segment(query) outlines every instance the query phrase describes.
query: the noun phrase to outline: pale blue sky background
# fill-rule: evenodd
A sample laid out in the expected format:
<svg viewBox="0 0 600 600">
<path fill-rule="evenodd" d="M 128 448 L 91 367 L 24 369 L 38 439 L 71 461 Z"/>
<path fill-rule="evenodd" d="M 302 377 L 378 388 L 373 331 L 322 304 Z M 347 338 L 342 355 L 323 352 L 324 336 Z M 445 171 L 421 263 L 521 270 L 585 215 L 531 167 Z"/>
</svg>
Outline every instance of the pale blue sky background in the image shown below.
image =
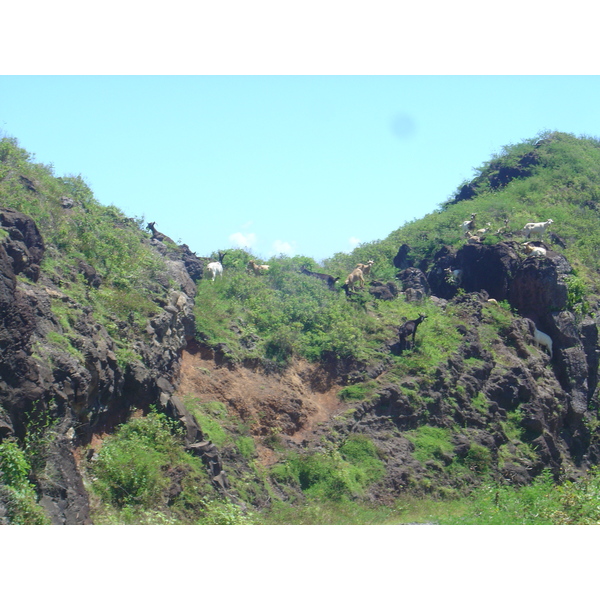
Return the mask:
<svg viewBox="0 0 600 600">
<path fill-rule="evenodd" d="M 158 229 L 202 255 L 230 247 L 248 247 L 263 259 L 279 253 L 308 255 L 318 260 L 352 249 L 356 244 L 381 239 L 408 220 L 421 217 L 437 208 L 485 161 L 505 145 L 533 137 L 545 129 L 600 137 L 600 76 L 0 76 L 0 130 L 13 137 L 40 162 L 54 165 L 55 175 L 82 174 L 101 203 L 117 205 L 129 216 L 144 216 L 147 221 L 155 221 Z"/>
</svg>

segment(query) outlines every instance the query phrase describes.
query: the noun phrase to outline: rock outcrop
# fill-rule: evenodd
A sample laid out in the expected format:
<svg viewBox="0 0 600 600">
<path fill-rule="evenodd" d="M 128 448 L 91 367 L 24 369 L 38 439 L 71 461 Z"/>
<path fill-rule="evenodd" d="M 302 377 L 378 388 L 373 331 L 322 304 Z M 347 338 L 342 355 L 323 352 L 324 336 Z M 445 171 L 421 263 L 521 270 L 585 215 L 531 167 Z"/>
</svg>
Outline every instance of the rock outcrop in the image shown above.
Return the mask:
<svg viewBox="0 0 600 600">
<path fill-rule="evenodd" d="M 55 524 L 89 523 L 88 499 L 73 452 L 78 445 L 89 443 L 95 433 L 107 431 L 127 419 L 133 408 L 146 409 L 153 405 L 166 407 L 173 404 L 174 385 L 182 350 L 194 335 L 193 298 L 196 288 L 190 272 L 196 277 L 202 276 L 198 261 L 185 248 L 179 256 L 168 257 L 167 264 L 169 275 L 179 288 L 168 293 L 162 311 L 149 320 L 144 339 L 140 336 L 130 341 L 137 358 L 121 364 L 117 345 L 104 326 L 95 319 L 92 308 L 78 303 L 56 285 L 53 280 L 42 275 L 40 265 L 46 247 L 33 219 L 12 209 L 0 209 L 0 440 L 13 436 L 23 439 L 39 414 L 54 425 L 54 435 L 44 447 L 45 474 L 38 482 L 41 503 Z M 89 286 L 97 288 L 102 285 L 101 279 L 91 266 L 79 260 L 79 268 Z M 68 330 L 56 313 L 64 309 L 78 317 Z M 192 416 L 187 414 L 188 427 L 199 429 Z M 200 433 L 190 444 L 202 440 Z"/>
</svg>

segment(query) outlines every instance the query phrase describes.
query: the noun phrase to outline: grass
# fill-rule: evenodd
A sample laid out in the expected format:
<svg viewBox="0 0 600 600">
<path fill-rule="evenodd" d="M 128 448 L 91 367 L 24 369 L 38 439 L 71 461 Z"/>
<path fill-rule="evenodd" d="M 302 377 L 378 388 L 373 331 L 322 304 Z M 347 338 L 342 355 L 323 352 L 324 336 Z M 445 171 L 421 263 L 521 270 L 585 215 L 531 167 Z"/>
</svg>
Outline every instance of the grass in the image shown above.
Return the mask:
<svg viewBox="0 0 600 600">
<path fill-rule="evenodd" d="M 299 488 L 306 497 L 322 501 L 341 501 L 351 499 L 358 499 L 364 496 L 369 486 L 382 478 L 385 473 L 384 463 L 372 441 L 364 435 L 352 435 L 338 448 L 332 445 L 326 451 L 303 454 L 288 452 L 284 460 L 270 469 L 270 475 L 276 483 L 284 487 Z"/>
<path fill-rule="evenodd" d="M 392 506 L 375 505 L 358 501 L 326 502 L 313 500 L 294 506 L 276 502 L 270 512 L 260 515 L 258 524 L 332 525 L 391 525 L 414 524 L 449 525 L 577 525 L 600 524 L 600 475 L 595 468 L 579 481 L 556 484 L 548 471 L 543 472 L 531 485 L 519 488 L 494 482 L 489 482 L 456 499 L 442 500 L 408 494 L 402 494 Z"/>
<path fill-rule="evenodd" d="M 454 447 L 450 440 L 451 434 L 448 430 L 432 426 L 424 425 L 415 430 L 405 434 L 408 439 L 414 444 L 415 449 L 413 453 L 414 457 L 422 463 L 432 460 L 437 460 L 451 456 L 454 452 Z"/>
</svg>

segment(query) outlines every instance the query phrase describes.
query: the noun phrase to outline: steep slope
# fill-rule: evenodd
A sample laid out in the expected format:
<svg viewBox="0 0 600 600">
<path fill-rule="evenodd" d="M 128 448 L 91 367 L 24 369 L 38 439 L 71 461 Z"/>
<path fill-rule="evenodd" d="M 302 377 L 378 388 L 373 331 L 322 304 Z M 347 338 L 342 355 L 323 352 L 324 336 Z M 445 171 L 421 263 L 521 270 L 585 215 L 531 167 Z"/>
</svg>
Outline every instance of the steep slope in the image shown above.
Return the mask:
<svg viewBox="0 0 600 600">
<path fill-rule="evenodd" d="M 117 208 L 100 206 L 80 177 L 56 178 L 49 167 L 38 165 L 12 140 L 2 140 L 0 151 L 0 314 L 3 320 L 0 369 L 0 517 L 6 522 L 243 522 L 246 509 L 266 513 L 281 502 L 367 500 L 392 505 L 403 492 L 455 497 L 488 480 L 524 485 L 548 468 L 558 482 L 583 475 L 600 457 L 597 427 L 598 323 L 597 318 L 600 146 L 596 140 L 553 133 L 503 149 L 434 213 L 393 231 L 385 240 L 364 244 L 350 254 L 338 254 L 318 266 L 310 257 L 272 257 L 269 272 L 257 276 L 246 268 L 253 256 L 241 250 L 226 251 L 223 278 L 213 282 L 204 278 L 206 262 L 159 232 L 146 233 L 142 222 L 126 218 Z M 553 222 L 542 242 L 545 257 L 529 257 L 524 251 L 522 225 L 551 218 Z M 351 269 L 374 260 L 364 291 L 341 287 Z M 399 326 L 421 314 L 427 316 L 406 348 L 398 343 Z M 459 225 L 476 213 L 477 229 L 492 224 L 480 241 L 466 242 Z M 307 274 L 306 269 L 340 278 L 335 286 Z M 536 329 L 550 336 L 553 348 L 535 345 Z"/>
</svg>

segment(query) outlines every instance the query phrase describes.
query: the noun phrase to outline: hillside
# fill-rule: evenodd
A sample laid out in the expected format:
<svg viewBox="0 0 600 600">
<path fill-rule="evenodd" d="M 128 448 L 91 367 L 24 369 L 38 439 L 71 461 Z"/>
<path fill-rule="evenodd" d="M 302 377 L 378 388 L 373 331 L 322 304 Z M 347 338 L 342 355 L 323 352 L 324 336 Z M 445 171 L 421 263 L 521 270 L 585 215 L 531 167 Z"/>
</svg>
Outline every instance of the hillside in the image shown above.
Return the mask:
<svg viewBox="0 0 600 600">
<path fill-rule="evenodd" d="M 347 254 L 340 252 L 319 265 L 309 257 L 271 257 L 268 270 L 255 273 L 248 265 L 259 258 L 239 249 L 216 249 L 211 257 L 200 257 L 139 219 L 128 218 L 117 207 L 100 205 L 80 176 L 56 177 L 51 167 L 39 164 L 11 138 L 0 141 L 0 353 L 0 518 L 5 523 L 172 523 L 391 522 L 415 499 L 447 503 L 494 497 L 487 522 L 598 522 L 597 509 L 572 499 L 595 498 L 600 450 L 597 422 L 600 154 L 600 141 L 549 131 L 537 139 L 510 146 L 481 166 L 439 209 Z M 530 239 L 545 255 L 527 256 L 523 225 L 550 220 L 545 234 Z M 373 261 L 362 288 L 343 285 L 355 265 Z M 553 499 L 530 517 L 523 503 L 525 497 Z M 404 323 L 423 315 L 413 339 L 398 337 Z M 207 265 L 221 256 L 224 273 L 213 281 Z M 474 214 L 473 239 L 468 240 L 460 226 Z M 329 283 L 309 272 L 331 275 Z"/>
</svg>

